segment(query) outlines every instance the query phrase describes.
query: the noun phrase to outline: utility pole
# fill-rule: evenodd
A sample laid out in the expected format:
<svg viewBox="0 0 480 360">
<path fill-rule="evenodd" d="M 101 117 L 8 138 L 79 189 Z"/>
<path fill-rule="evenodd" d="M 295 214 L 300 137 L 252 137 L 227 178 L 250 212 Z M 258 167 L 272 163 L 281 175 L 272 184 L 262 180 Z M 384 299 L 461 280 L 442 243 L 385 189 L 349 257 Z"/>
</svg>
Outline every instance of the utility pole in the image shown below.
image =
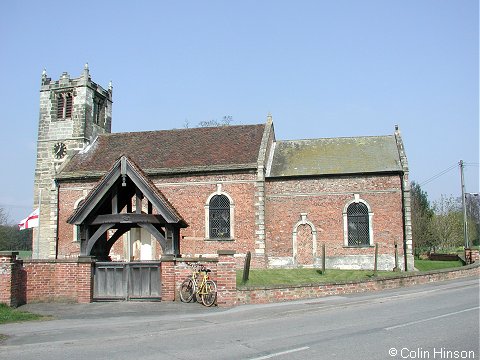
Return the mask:
<svg viewBox="0 0 480 360">
<path fill-rule="evenodd" d="M 463 160 L 460 160 L 459 164 L 460 168 L 461 182 L 461 190 L 463 215 L 464 231 L 464 245 L 465 249 L 469 249 L 468 228 L 467 219 L 466 198 L 464 178 L 464 165 Z"/>
</svg>

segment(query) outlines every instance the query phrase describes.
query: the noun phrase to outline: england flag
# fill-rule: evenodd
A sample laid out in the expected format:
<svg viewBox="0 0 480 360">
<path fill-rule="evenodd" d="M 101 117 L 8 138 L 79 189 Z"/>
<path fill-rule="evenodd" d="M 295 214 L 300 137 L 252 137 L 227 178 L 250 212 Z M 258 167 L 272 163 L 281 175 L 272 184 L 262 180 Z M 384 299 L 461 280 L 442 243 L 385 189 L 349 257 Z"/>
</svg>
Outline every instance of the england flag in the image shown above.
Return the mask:
<svg viewBox="0 0 480 360">
<path fill-rule="evenodd" d="M 18 225 L 19 226 L 19 230 L 22 230 L 39 226 L 39 208 L 38 208 L 33 212 L 26 218 L 22 220 L 21 221 Z"/>
</svg>

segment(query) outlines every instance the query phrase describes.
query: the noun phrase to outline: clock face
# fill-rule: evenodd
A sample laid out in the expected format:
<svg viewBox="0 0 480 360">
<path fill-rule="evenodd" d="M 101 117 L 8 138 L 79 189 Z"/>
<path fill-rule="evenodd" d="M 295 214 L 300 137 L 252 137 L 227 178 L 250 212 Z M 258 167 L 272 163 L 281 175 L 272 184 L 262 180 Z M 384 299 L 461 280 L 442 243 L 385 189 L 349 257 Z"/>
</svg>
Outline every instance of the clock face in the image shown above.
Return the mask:
<svg viewBox="0 0 480 360">
<path fill-rule="evenodd" d="M 54 157 L 57 159 L 61 159 L 65 157 L 66 153 L 66 146 L 64 143 L 60 142 L 59 142 L 55 144 L 53 148 Z"/>
</svg>

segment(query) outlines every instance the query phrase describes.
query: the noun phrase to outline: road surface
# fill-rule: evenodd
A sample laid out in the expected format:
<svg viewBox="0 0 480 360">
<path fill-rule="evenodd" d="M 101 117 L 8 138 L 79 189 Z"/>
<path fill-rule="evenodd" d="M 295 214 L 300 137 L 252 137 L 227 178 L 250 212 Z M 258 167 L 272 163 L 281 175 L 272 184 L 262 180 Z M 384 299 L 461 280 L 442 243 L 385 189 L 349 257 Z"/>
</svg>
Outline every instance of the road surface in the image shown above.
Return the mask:
<svg viewBox="0 0 480 360">
<path fill-rule="evenodd" d="M 0 359 L 69 359 L 134 359 L 252 359 L 256 360 L 276 359 L 479 359 L 479 278 L 470 278 L 373 293 L 329 297 L 277 304 L 240 306 L 232 309 L 205 308 L 198 304 L 176 304 L 109 303 L 83 305 L 81 314 L 62 314 L 62 318 L 57 320 L 0 325 L 0 333 L 9 336 L 0 347 Z M 109 309 L 99 314 L 97 309 Z"/>
</svg>

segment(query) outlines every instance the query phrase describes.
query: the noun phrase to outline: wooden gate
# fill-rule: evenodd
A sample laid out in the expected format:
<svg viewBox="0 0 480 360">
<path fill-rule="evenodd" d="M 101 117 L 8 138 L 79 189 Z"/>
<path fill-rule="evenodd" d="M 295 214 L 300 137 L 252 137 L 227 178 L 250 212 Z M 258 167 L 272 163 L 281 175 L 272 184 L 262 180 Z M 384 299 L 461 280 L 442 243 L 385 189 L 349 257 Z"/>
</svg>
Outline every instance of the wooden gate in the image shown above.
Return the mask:
<svg viewBox="0 0 480 360">
<path fill-rule="evenodd" d="M 161 273 L 160 262 L 156 261 L 143 261 L 141 262 L 96 262 L 94 270 L 94 286 L 93 301 L 108 300 L 135 300 L 139 299 L 148 300 L 161 300 Z"/>
</svg>

